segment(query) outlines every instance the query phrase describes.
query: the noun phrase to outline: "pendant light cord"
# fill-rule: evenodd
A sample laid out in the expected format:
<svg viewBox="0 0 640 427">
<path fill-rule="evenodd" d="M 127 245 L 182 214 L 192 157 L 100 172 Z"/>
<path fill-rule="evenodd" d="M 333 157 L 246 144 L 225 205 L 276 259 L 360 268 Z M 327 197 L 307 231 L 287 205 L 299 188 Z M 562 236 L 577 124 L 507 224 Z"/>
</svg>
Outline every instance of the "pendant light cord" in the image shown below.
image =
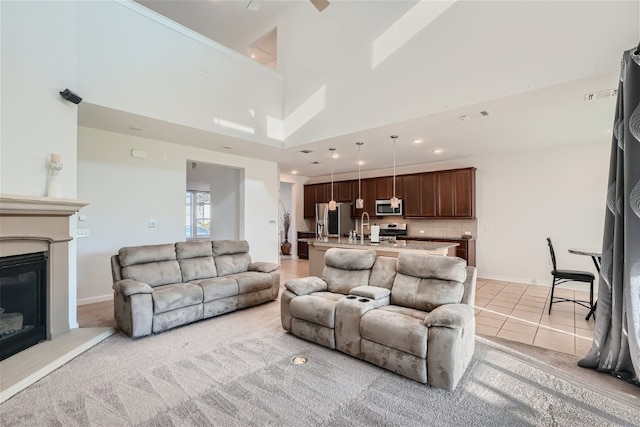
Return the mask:
<svg viewBox="0 0 640 427">
<path fill-rule="evenodd" d="M 393 192 L 393 199 L 397 199 L 396 194 L 396 139 L 399 137 L 396 135 L 390 135 L 393 140 Z"/>
</svg>

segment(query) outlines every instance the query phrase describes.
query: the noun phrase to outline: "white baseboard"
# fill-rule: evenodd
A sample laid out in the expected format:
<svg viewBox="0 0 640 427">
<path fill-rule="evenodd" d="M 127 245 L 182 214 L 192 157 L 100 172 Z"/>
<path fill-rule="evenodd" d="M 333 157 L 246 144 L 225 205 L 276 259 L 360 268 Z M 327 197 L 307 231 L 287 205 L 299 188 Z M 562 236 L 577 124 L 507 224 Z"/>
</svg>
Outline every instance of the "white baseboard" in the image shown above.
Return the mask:
<svg viewBox="0 0 640 427">
<path fill-rule="evenodd" d="M 84 305 L 96 303 L 101 302 L 109 301 L 113 300 L 113 294 L 108 294 L 106 295 L 82 299 L 78 299 L 77 301 L 77 305 Z"/>
</svg>

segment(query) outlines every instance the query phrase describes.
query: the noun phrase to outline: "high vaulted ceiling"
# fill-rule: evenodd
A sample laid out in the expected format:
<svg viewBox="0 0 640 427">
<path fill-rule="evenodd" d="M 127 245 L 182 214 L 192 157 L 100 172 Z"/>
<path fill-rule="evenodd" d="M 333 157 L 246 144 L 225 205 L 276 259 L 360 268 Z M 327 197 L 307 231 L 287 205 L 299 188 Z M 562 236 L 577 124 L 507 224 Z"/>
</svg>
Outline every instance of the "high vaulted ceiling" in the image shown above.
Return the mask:
<svg viewBox="0 0 640 427">
<path fill-rule="evenodd" d="M 486 154 L 548 146 L 591 143 L 609 140 L 614 117 L 615 93 L 601 93 L 596 101 L 586 102 L 585 95 L 618 88 L 619 71 L 616 64 L 599 64 L 595 58 L 591 69 L 576 70 L 573 75 L 558 83 L 506 96 L 500 91 L 482 101 L 454 108 L 446 108 L 423 117 L 409 117 L 405 120 L 378 127 L 289 147 L 280 148 L 220 135 L 209 135 L 205 132 L 122 112 L 86 105 L 79 112 L 78 124 L 222 151 L 232 150 L 234 154 L 277 161 L 285 174 L 295 170 L 303 176 L 325 176 L 330 173 L 331 163 L 329 147 L 337 147 L 340 160 L 334 163 L 335 173 L 351 172 L 357 169 L 357 141 L 364 141 L 362 148 L 363 170 L 390 168 L 392 146 L 389 135 L 398 133 L 397 165 L 412 165 L 419 158 L 422 163 L 470 157 Z M 258 11 L 247 9 L 248 0 L 228 1 L 202 1 L 180 0 L 159 1 L 139 0 L 140 4 L 239 52 L 246 55 L 248 46 L 273 29 L 278 16 L 291 2 L 262 0 Z M 532 22 L 525 28 L 506 27 L 491 29 L 500 37 L 530 37 L 551 52 L 559 37 L 598 32 L 598 43 L 591 46 L 594 58 L 604 51 L 620 57 L 624 50 L 634 47 L 640 39 L 640 1 L 620 2 L 636 25 L 621 27 L 618 23 L 601 21 L 586 8 L 584 14 L 567 20 L 565 34 L 547 34 L 544 21 Z M 450 38 L 475 37 L 455 22 L 446 22 Z M 543 63 L 547 73 L 553 74 L 554 64 L 549 56 L 531 58 L 532 62 Z M 539 1 L 535 6 L 554 14 L 553 2 Z M 483 69 L 483 63 L 470 64 L 468 79 L 474 79 L 474 68 Z M 506 74 L 491 76 L 493 84 L 514 77 Z M 139 132 L 121 124 L 133 121 L 145 131 Z M 511 16 L 501 16 L 500 20 L 508 24 Z M 456 7 L 468 7 L 465 1 L 459 1 Z M 450 19 L 449 15 L 444 14 L 439 19 Z M 448 37 L 441 37 L 443 47 Z M 441 64 L 446 73 L 447 62 Z M 477 81 L 478 86 L 489 82 Z M 305 155 L 301 150 L 313 151 Z M 331 6 L 342 0 L 333 0 Z"/>
</svg>

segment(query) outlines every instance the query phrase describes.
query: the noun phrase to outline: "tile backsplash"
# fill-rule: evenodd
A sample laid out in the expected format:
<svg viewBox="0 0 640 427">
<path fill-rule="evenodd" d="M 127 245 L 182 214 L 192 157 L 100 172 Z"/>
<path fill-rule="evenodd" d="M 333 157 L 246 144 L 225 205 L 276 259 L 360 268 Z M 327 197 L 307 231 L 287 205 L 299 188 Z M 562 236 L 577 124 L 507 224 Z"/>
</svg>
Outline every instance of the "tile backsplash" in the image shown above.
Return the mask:
<svg viewBox="0 0 640 427">
<path fill-rule="evenodd" d="M 417 237 L 431 237 L 454 238 L 459 238 L 463 235 L 465 231 L 471 232 L 472 237 L 477 237 L 478 231 L 478 227 L 477 220 L 426 220 L 397 218 L 393 219 L 389 217 L 380 219 L 372 219 L 372 224 L 393 223 L 407 223 L 408 236 Z M 425 233 L 420 233 L 421 229 Z"/>
</svg>

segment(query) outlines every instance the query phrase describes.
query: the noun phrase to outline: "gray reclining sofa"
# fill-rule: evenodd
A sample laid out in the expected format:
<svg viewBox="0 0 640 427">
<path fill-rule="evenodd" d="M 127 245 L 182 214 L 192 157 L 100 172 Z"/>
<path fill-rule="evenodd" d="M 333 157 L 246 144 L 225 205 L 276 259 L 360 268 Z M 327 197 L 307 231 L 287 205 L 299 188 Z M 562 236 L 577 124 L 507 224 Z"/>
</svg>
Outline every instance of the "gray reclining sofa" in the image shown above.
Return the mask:
<svg viewBox="0 0 640 427">
<path fill-rule="evenodd" d="M 249 244 L 245 241 L 220 240 L 216 241 L 194 241 L 155 245 L 121 248 L 118 254 L 111 257 L 114 295 L 114 313 L 118 326 L 131 337 L 139 337 L 161 332 L 171 328 L 277 299 L 280 285 L 279 264 L 252 261 L 249 252 Z"/>
<path fill-rule="evenodd" d="M 312 277 L 289 280 L 281 297 L 281 321 L 284 329 L 299 337 L 367 361 L 416 381 L 447 390 L 454 390 L 474 354 L 475 332 L 474 301 L 475 297 L 476 267 L 467 267 L 465 261 L 456 257 L 435 256 L 413 252 L 401 252 L 397 258 L 379 256 L 372 250 L 330 248 L 326 253 L 322 278 Z"/>
</svg>

